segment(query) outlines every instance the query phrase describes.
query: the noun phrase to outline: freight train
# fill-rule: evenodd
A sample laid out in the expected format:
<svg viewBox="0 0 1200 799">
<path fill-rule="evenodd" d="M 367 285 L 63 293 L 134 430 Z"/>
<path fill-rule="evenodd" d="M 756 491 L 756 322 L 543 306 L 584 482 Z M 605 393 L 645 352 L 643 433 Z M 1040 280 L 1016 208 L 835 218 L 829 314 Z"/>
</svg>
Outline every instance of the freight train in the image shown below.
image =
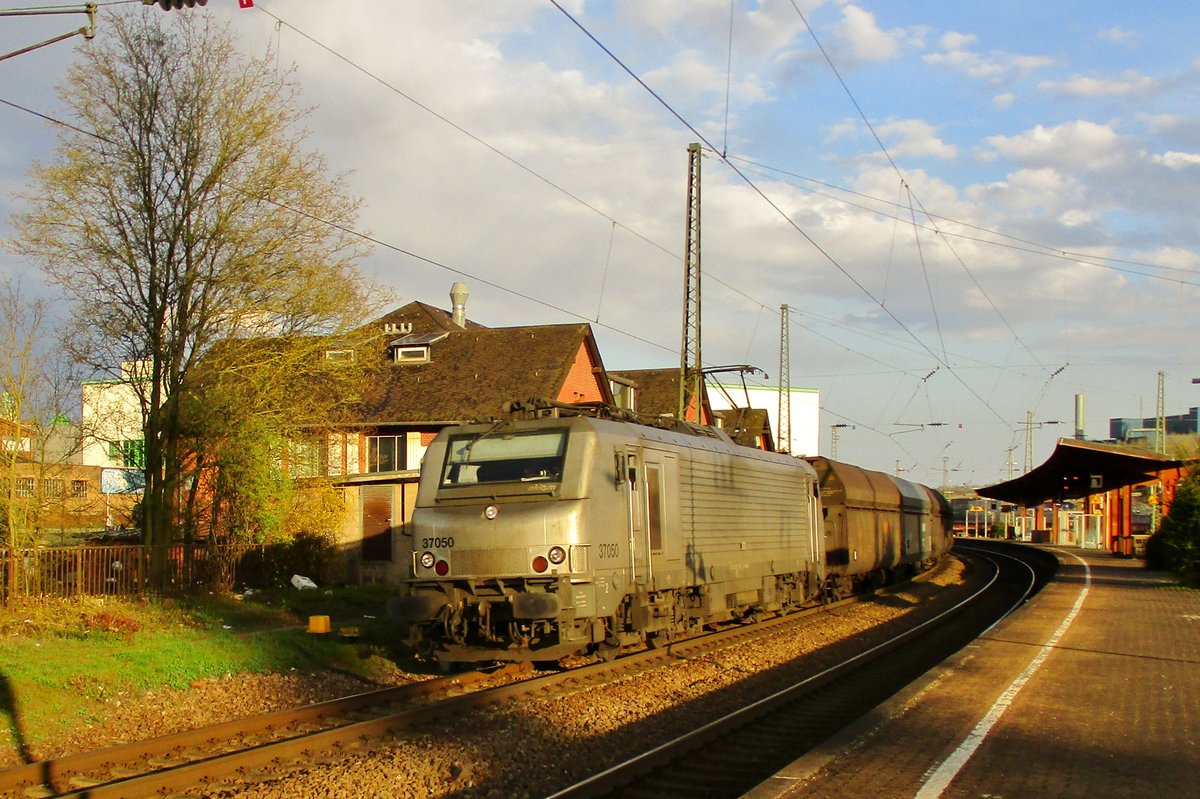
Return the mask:
<svg viewBox="0 0 1200 799">
<path fill-rule="evenodd" d="M 675 421 L 661 426 L 550 407 L 504 421 L 447 428 L 437 435 L 425 454 L 411 526 L 413 545 L 412 580 L 388 605 L 391 617 L 408 625 L 409 643 L 420 656 L 441 661 L 552 661 L 581 652 L 607 658 L 633 644 L 660 645 L 716 624 L 794 610 L 929 568 L 950 548 L 950 514 L 942 495 L 918 484 L 823 458 L 804 459 L 735 444 L 722 430 Z"/>
</svg>

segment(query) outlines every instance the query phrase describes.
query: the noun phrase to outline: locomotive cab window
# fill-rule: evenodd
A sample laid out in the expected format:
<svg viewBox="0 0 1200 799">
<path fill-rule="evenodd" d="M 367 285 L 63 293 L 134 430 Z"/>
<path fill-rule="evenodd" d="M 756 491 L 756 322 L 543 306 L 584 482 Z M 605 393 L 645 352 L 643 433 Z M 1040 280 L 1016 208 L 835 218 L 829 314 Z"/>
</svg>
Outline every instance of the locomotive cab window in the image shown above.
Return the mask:
<svg viewBox="0 0 1200 799">
<path fill-rule="evenodd" d="M 551 483 L 561 481 L 567 436 L 565 429 L 549 429 L 510 434 L 498 433 L 454 436 L 450 439 L 440 484 L 444 488 L 494 483 L 515 482 Z"/>
</svg>

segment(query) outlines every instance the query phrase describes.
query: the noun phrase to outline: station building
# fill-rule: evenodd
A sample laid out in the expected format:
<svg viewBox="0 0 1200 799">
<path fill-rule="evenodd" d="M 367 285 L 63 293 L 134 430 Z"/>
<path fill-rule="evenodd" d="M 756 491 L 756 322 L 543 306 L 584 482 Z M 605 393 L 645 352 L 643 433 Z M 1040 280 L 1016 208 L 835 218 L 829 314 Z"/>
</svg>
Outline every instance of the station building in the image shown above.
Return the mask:
<svg viewBox="0 0 1200 799">
<path fill-rule="evenodd" d="M 1116 554 L 1130 556 L 1140 554 L 1154 524 L 1137 523 L 1135 509 L 1140 499 L 1152 509 L 1152 517 L 1168 513 L 1178 482 L 1186 475 L 1188 463 L 1141 447 L 1061 438 L 1047 461 L 1021 477 L 977 489 L 979 496 L 1001 501 L 1015 507 L 1013 532 L 1020 540 L 1103 549 Z"/>
</svg>

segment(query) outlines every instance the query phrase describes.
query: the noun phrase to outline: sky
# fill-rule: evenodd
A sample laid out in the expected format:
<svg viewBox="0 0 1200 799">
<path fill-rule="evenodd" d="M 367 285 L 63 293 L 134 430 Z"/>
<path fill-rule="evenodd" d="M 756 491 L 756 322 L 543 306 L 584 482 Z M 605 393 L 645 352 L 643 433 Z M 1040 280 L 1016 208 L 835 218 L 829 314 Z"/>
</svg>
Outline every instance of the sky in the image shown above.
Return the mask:
<svg viewBox="0 0 1200 799">
<path fill-rule="evenodd" d="M 682 325 L 688 144 L 701 143 L 702 360 L 706 366 L 751 364 L 754 384 L 779 385 L 782 305 L 787 304 L 790 385 L 820 391 L 822 455 L 836 432 L 838 458 L 936 486 L 997 483 L 1045 460 L 1059 437 L 1074 434 L 1076 397 L 1083 397 L 1085 438 L 1107 440 L 1109 418 L 1154 416 L 1161 382 L 1167 415 L 1199 405 L 1200 230 L 1194 209 L 1200 190 L 1200 6 L 1189 2 L 978 0 L 970 3 L 794 0 L 481 1 L 331 3 L 326 0 L 258 0 L 246 10 L 234 0 L 213 0 L 193 13 L 101 1 L 96 39 L 113 11 L 153 14 L 205 13 L 231 22 L 250 55 L 272 48 L 281 72 L 293 67 L 308 113 L 308 141 L 363 201 L 359 229 L 380 242 L 360 266 L 401 304 L 415 299 L 447 309 L 452 282 L 469 286 L 468 317 L 488 326 L 590 322 L 607 369 L 678 367 Z M 31 162 L 52 158 L 57 126 L 32 113 L 61 116 L 57 87 L 82 37 L 0 62 L 0 239 L 7 236 Z M 78 16 L 0 17 L 0 51 L 7 53 L 81 26 Z M 0 251 L 0 273 L 19 274 L 27 289 L 54 297 L 33 265 Z"/>
</svg>

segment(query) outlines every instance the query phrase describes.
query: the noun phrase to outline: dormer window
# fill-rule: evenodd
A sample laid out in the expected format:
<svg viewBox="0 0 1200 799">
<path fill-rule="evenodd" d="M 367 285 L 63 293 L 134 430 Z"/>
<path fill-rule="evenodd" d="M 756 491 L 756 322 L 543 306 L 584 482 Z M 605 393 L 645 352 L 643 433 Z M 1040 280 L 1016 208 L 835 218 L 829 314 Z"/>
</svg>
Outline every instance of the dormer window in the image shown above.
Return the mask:
<svg viewBox="0 0 1200 799">
<path fill-rule="evenodd" d="M 430 346 L 427 345 L 415 346 L 393 347 L 393 360 L 397 363 L 426 363 L 430 361 Z"/>
<path fill-rule="evenodd" d="M 445 338 L 449 333 L 442 332 L 433 334 L 420 335 L 408 334 L 389 343 L 388 348 L 389 354 L 394 363 L 403 364 L 418 364 L 430 362 L 433 344 Z"/>
<path fill-rule="evenodd" d="M 637 398 L 638 388 L 635 382 L 609 374 L 610 389 L 613 396 L 615 407 L 637 412 Z"/>
</svg>

